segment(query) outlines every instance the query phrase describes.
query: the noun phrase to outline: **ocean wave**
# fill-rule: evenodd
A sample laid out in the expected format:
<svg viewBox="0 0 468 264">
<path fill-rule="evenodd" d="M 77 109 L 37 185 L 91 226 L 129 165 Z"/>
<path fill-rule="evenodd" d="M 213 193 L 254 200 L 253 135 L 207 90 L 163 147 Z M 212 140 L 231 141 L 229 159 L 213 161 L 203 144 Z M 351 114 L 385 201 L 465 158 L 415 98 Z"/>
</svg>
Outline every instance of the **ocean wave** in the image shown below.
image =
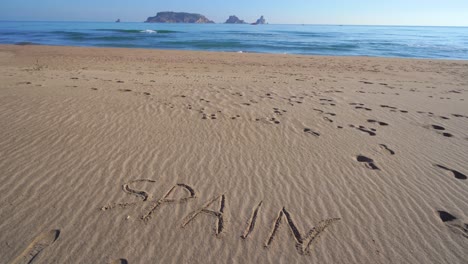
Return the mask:
<svg viewBox="0 0 468 264">
<path fill-rule="evenodd" d="M 151 34 L 163 34 L 169 31 L 164 31 L 148 30 L 113 30 L 104 30 L 100 29 L 98 31 L 103 33 L 98 33 L 91 31 L 78 32 L 72 31 L 52 31 L 47 33 L 67 40 L 83 42 L 86 41 L 111 41 L 115 42 L 120 41 L 134 41 L 145 37 Z M 114 34 L 118 32 L 123 34 Z"/>
<path fill-rule="evenodd" d="M 146 29 L 148 30 L 143 30 L 139 32 L 152 34 L 154 33 L 158 33 L 158 31 L 152 30 Z"/>
<path fill-rule="evenodd" d="M 0 43 L 8 44 L 27 45 L 33 44 L 54 45 L 120 47 L 218 51 L 231 52 L 249 52 L 291 54 L 364 56 L 433 58 L 468 59 L 468 38 L 462 28 L 411 28 L 419 34 L 410 33 L 406 28 L 396 27 L 373 27 L 349 26 L 345 27 L 323 26 L 301 26 L 271 25 L 263 27 L 258 27 L 222 25 L 211 26 L 203 25 L 186 25 L 134 24 L 94 23 L 96 24 L 74 22 L 66 23 L 38 23 L 0 22 Z M 125 29 L 117 27 L 130 27 Z"/>
<path fill-rule="evenodd" d="M 184 33 L 180 31 L 164 30 L 157 30 L 155 31 L 159 34 L 164 34 L 179 33 Z"/>
<path fill-rule="evenodd" d="M 50 31 L 52 32 L 48 32 L 52 34 L 62 35 L 79 36 L 83 36 L 87 35 L 87 33 L 71 31 Z"/>
<path fill-rule="evenodd" d="M 141 30 L 134 29 L 136 30 L 130 29 L 96 29 L 93 31 L 101 31 L 108 32 L 125 33 L 141 33 Z"/>
<path fill-rule="evenodd" d="M 289 35 L 293 35 L 301 37 L 305 37 L 324 38 L 328 38 L 337 37 L 339 33 L 335 32 L 320 32 L 322 33 L 316 32 L 296 31 L 283 31 L 275 30 L 277 31 L 272 31 L 280 35 L 285 35 L 285 34 Z"/>
<path fill-rule="evenodd" d="M 91 40 L 98 41 L 109 41 L 113 42 L 128 41 L 132 41 L 137 40 L 139 39 L 135 37 L 123 36 L 100 36 L 98 37 L 92 37 L 88 38 Z"/>
<path fill-rule="evenodd" d="M 139 29 L 95 29 L 95 31 L 112 32 L 120 33 L 135 34 L 144 33 L 148 33 L 153 34 L 151 33 L 163 34 L 178 33 L 182 33 L 178 31 L 166 30 L 157 30 L 147 29 L 143 30 Z"/>
<path fill-rule="evenodd" d="M 221 41 L 201 40 L 197 40 L 193 41 L 189 40 L 181 41 L 176 40 L 174 41 L 164 41 L 159 43 L 161 44 L 168 47 L 192 47 L 202 49 L 236 49 L 234 48 L 240 49 L 244 47 L 248 47 L 250 45 L 242 43 L 238 41 Z"/>
</svg>

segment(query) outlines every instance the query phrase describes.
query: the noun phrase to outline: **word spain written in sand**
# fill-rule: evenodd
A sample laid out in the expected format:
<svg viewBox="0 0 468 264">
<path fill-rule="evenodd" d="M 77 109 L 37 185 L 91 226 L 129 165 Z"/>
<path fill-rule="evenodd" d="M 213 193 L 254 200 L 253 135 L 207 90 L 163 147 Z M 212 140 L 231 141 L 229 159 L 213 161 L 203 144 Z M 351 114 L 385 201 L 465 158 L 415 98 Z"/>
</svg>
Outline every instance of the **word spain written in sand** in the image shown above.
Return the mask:
<svg viewBox="0 0 468 264">
<path fill-rule="evenodd" d="M 137 202 L 121 203 L 112 203 L 101 208 L 102 211 L 105 211 L 118 208 L 122 209 L 135 206 L 144 205 L 143 214 L 139 216 L 142 221 L 147 222 L 157 214 L 157 209 L 162 206 L 166 206 L 187 203 L 197 198 L 196 192 L 194 188 L 186 184 L 180 183 L 173 186 L 163 195 L 157 199 L 152 199 L 150 195 L 145 191 L 132 187 L 132 184 L 141 183 L 145 183 L 156 184 L 156 181 L 148 179 L 138 179 L 124 184 L 122 187 L 124 193 L 138 197 L 141 200 Z M 297 227 L 290 212 L 283 206 L 279 211 L 277 218 L 272 221 L 272 225 L 270 233 L 266 237 L 264 247 L 267 248 L 272 244 L 279 229 L 283 225 L 287 225 L 294 239 L 298 253 L 302 255 L 310 255 L 312 246 L 329 226 L 341 219 L 333 218 L 321 221 L 315 226 L 305 233 L 301 233 Z M 214 234 L 218 237 L 226 233 L 226 225 L 229 221 L 226 218 L 226 212 L 228 209 L 228 197 L 224 194 L 220 194 L 205 202 L 203 206 L 195 209 L 189 213 L 184 218 L 181 223 L 181 228 L 185 228 L 197 220 L 203 214 L 210 216 L 215 222 Z M 258 216 L 261 212 L 263 201 L 253 206 L 251 216 L 242 232 L 240 238 L 244 240 L 253 235 Z"/>
</svg>

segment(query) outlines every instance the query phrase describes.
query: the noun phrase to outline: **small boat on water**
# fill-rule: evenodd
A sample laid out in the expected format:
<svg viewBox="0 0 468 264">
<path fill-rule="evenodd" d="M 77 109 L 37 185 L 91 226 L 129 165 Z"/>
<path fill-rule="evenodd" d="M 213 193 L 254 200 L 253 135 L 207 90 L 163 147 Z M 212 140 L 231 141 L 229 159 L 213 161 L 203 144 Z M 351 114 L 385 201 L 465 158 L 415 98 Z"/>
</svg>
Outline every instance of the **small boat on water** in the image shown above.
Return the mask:
<svg viewBox="0 0 468 264">
<path fill-rule="evenodd" d="M 114 22 L 119 23 L 122 21 L 119 19 L 118 19 Z"/>
</svg>

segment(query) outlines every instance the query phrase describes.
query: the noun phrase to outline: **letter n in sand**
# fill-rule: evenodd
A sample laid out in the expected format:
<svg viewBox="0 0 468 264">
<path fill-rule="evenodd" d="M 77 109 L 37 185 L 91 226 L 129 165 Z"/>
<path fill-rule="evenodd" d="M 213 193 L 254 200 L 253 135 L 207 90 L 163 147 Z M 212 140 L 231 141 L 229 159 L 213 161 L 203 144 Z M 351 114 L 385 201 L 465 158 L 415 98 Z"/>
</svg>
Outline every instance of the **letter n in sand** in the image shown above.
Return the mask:
<svg viewBox="0 0 468 264">
<path fill-rule="evenodd" d="M 296 242 L 296 247 L 300 255 L 309 255 L 310 253 L 312 243 L 315 242 L 324 231 L 325 229 L 335 222 L 339 221 L 339 218 L 328 219 L 320 222 L 317 226 L 312 228 L 307 234 L 301 235 L 299 231 L 294 223 L 290 214 L 284 207 L 280 212 L 276 220 L 270 235 L 265 245 L 266 249 L 270 246 L 274 239 L 281 225 L 283 217 L 286 216 L 286 218 L 292 234 Z"/>
</svg>

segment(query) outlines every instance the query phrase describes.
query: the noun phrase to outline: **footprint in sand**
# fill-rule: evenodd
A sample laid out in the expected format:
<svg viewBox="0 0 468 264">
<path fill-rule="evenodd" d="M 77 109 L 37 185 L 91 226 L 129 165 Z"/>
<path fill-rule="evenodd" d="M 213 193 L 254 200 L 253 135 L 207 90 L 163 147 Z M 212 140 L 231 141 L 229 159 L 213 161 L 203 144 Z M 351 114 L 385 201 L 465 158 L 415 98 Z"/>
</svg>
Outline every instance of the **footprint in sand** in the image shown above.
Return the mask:
<svg viewBox="0 0 468 264">
<path fill-rule="evenodd" d="M 357 127 L 351 124 L 350 126 L 349 124 L 349 127 L 354 128 L 362 132 L 369 134 L 371 136 L 376 136 L 376 129 L 371 128 L 367 129 L 367 128 L 363 126 L 359 126 Z"/>
<path fill-rule="evenodd" d="M 362 155 L 358 155 L 356 158 L 357 161 L 361 163 L 365 163 L 365 166 L 370 169 L 373 170 L 380 170 L 375 164 L 373 159 L 367 157 Z"/>
<path fill-rule="evenodd" d="M 202 113 L 202 119 L 206 120 L 209 119 L 215 120 L 217 119 L 217 115 L 215 114 L 208 114 L 206 113 L 202 110 L 199 112 Z M 221 113 L 221 111 L 218 111 L 218 113 Z"/>
<path fill-rule="evenodd" d="M 449 137 L 450 138 L 454 136 L 450 133 L 446 132 L 441 132 L 447 130 L 443 127 L 438 125 L 431 125 L 431 128 L 439 132 L 445 137 Z"/>
<path fill-rule="evenodd" d="M 439 210 L 437 212 L 442 222 L 446 224 L 452 231 L 465 237 L 466 238 L 468 238 L 468 224 L 466 223 L 462 223 L 458 218 L 451 214 L 445 211 Z"/>
<path fill-rule="evenodd" d="M 33 240 L 29 245 L 11 264 L 26 264 L 33 263 L 37 256 L 46 248 L 55 242 L 58 238 L 60 234 L 60 230 L 50 230 L 50 231 L 42 233 Z"/>
<path fill-rule="evenodd" d="M 445 133 L 447 132 L 441 134 L 445 137 L 449 137 L 449 138 L 453 137 L 453 135 L 449 133 Z"/>
<path fill-rule="evenodd" d="M 130 92 L 133 90 L 129 89 L 119 89 L 120 92 Z"/>
<path fill-rule="evenodd" d="M 362 109 L 368 111 L 372 111 L 372 109 L 370 108 L 360 106 L 356 106 L 355 109 Z"/>
<path fill-rule="evenodd" d="M 118 260 L 114 260 L 109 263 L 110 264 L 128 264 L 128 261 L 125 259 L 116 259 Z"/>
<path fill-rule="evenodd" d="M 287 110 L 282 110 L 278 108 L 273 108 L 274 112 L 274 114 L 280 115 L 280 116 L 287 112 Z"/>
<path fill-rule="evenodd" d="M 368 119 L 367 122 L 372 123 L 376 123 L 380 125 L 381 126 L 387 126 L 390 124 L 383 122 L 371 119 Z"/>
<path fill-rule="evenodd" d="M 384 149 L 386 151 L 391 155 L 395 155 L 395 152 L 386 145 L 384 144 L 379 144 L 380 148 Z"/>
<path fill-rule="evenodd" d="M 280 124 L 280 121 L 273 117 L 270 119 L 270 123 L 271 122 L 275 124 Z"/>
<path fill-rule="evenodd" d="M 397 108 L 392 106 L 384 105 L 380 105 L 380 107 L 384 108 L 388 108 L 394 110 L 398 109 Z"/>
<path fill-rule="evenodd" d="M 257 122 L 261 122 L 267 124 L 277 124 L 277 125 L 281 123 L 279 120 L 273 117 L 271 118 L 256 118 L 255 121 Z"/>
<path fill-rule="evenodd" d="M 441 126 L 436 125 L 432 125 L 432 128 L 439 131 L 445 131 L 445 128 Z"/>
<path fill-rule="evenodd" d="M 443 169 L 452 173 L 453 173 L 454 177 L 457 179 L 462 180 L 466 180 L 467 178 L 467 176 L 455 170 L 453 170 L 444 166 L 437 164 L 435 164 L 433 165 L 439 168 Z"/>
<path fill-rule="evenodd" d="M 452 116 L 459 118 L 468 118 L 468 116 L 466 116 L 459 114 L 452 114 Z"/>
<path fill-rule="evenodd" d="M 304 132 L 318 137 L 320 136 L 320 134 L 311 130 L 310 128 L 304 128 Z"/>
</svg>

